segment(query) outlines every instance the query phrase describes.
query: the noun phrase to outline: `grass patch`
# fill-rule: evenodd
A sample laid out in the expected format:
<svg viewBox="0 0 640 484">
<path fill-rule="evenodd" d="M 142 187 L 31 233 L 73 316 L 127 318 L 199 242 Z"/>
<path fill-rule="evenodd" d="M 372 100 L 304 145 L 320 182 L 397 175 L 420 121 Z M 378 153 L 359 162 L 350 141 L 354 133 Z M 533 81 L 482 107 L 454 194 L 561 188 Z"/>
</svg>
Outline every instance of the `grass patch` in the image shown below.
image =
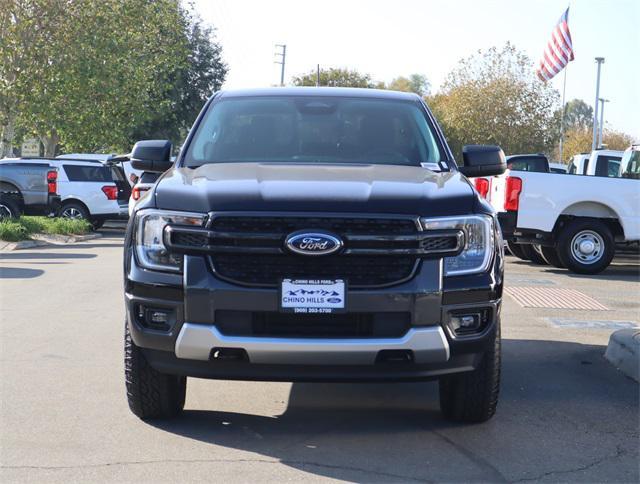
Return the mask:
<svg viewBox="0 0 640 484">
<path fill-rule="evenodd" d="M 70 235 L 78 235 L 88 233 L 91 229 L 91 224 L 85 220 L 79 219 L 55 218 L 28 216 L 24 216 L 17 219 L 4 219 L 0 220 L 0 240 L 14 242 L 24 240 L 28 240 L 32 234 L 40 233 L 45 234 Z"/>
</svg>

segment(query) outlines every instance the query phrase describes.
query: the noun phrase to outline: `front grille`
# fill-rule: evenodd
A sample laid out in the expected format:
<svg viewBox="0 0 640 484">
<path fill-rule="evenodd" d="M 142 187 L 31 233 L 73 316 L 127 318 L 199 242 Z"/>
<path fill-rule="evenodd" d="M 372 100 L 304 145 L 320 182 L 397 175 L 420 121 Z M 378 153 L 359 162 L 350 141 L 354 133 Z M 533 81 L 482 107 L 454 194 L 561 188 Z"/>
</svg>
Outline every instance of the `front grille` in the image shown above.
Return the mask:
<svg viewBox="0 0 640 484">
<path fill-rule="evenodd" d="M 289 254 L 273 255 L 218 254 L 211 256 L 214 269 L 218 275 L 233 282 L 259 286 L 275 286 L 284 278 L 302 278 L 345 279 L 351 288 L 383 286 L 401 282 L 411 277 L 418 262 L 415 257 L 400 257 L 384 256 L 374 257 L 338 255 L 314 258 Z"/>
<path fill-rule="evenodd" d="M 345 217 L 313 217 L 237 216 L 218 216 L 212 220 L 211 228 L 220 231 L 254 233 L 280 233 L 287 234 L 298 230 L 309 229 L 321 229 L 343 235 L 355 234 L 362 235 L 406 235 L 416 233 L 417 229 L 416 223 L 413 219 L 405 218 L 367 218 Z"/>
<path fill-rule="evenodd" d="M 420 231 L 414 218 L 398 216 L 363 217 L 343 216 L 297 216 L 222 214 L 215 214 L 206 227 L 183 227 L 170 225 L 165 230 L 164 242 L 171 252 L 203 254 L 208 256 L 216 276 L 235 284 L 266 287 L 277 287 L 283 278 L 345 279 L 350 288 L 368 288 L 389 286 L 409 280 L 415 273 L 422 257 L 441 257 L 458 253 L 465 243 L 462 231 Z M 285 241 L 290 234 L 304 230 L 324 231 L 342 239 L 344 247 L 332 254 L 313 257 L 294 253 L 285 248 Z"/>
<path fill-rule="evenodd" d="M 301 314 L 284 313 L 272 312 L 260 312 L 225 310 L 218 310 L 215 314 L 215 326 L 224 336 L 282 337 L 299 338 L 396 338 L 404 336 L 410 327 L 411 314 L 404 312 L 376 313 Z"/>
</svg>

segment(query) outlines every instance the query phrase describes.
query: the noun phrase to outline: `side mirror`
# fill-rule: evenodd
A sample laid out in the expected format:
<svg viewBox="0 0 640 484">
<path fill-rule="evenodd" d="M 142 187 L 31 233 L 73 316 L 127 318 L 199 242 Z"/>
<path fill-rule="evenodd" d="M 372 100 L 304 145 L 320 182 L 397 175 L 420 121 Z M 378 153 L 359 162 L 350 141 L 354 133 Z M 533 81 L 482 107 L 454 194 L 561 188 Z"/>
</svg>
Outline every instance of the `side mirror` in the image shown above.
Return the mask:
<svg viewBox="0 0 640 484">
<path fill-rule="evenodd" d="M 499 175 L 505 172 L 507 167 L 504 153 L 499 146 L 491 145 L 467 145 L 463 147 L 463 166 L 459 167 L 459 171 L 468 177 L 479 177 Z"/>
<path fill-rule="evenodd" d="M 131 164 L 134 169 L 150 172 L 162 173 L 170 169 L 173 164 L 171 157 L 172 145 L 170 141 L 164 140 L 147 140 L 143 141 L 138 141 L 134 146 L 130 158 Z"/>
</svg>

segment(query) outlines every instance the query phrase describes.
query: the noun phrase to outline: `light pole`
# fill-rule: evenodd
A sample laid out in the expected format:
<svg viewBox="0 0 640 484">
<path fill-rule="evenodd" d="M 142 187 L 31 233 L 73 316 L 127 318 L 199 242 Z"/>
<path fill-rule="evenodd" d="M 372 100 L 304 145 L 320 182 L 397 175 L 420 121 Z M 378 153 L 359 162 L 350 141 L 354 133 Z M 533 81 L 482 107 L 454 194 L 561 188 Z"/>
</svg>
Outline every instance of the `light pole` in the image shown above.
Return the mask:
<svg viewBox="0 0 640 484">
<path fill-rule="evenodd" d="M 603 139 L 604 116 L 604 104 L 609 101 L 608 99 L 600 98 L 599 97 L 600 104 L 601 102 L 600 109 L 599 134 L 598 139 L 598 147 L 602 149 Z"/>
<path fill-rule="evenodd" d="M 276 52 L 275 55 L 280 57 L 282 58 L 278 61 L 274 61 L 275 63 L 280 64 L 281 64 L 281 70 L 280 85 L 284 87 L 284 77 L 286 57 L 286 45 L 280 44 L 276 44 L 276 47 L 280 48 L 282 52 Z"/>
<path fill-rule="evenodd" d="M 592 151 L 596 150 L 597 143 L 598 125 L 598 107 L 599 97 L 600 81 L 601 67 L 605 59 L 602 57 L 596 57 L 595 60 L 598 63 L 597 70 L 596 93 L 594 111 L 593 128 L 592 147 Z"/>
</svg>

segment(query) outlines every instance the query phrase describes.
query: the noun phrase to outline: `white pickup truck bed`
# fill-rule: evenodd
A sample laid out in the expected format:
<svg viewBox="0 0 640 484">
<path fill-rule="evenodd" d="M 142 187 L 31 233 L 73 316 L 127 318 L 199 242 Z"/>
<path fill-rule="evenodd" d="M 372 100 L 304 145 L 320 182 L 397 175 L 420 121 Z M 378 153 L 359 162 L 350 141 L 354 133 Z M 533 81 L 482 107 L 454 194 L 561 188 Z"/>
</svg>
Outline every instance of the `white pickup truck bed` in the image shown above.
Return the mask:
<svg viewBox="0 0 640 484">
<path fill-rule="evenodd" d="M 503 175 L 490 179 L 487 198 L 498 213 L 506 240 L 512 243 L 533 244 L 542 249 L 542 255 L 547 255 L 548 262 L 581 273 L 596 273 L 605 269 L 613 258 L 616 243 L 640 241 L 640 184 L 638 179 L 512 171 L 508 171 Z M 507 181 L 511 178 L 521 179 L 521 188 L 518 193 L 509 193 L 509 185 L 516 187 L 520 184 Z M 516 207 L 505 207 L 505 202 L 509 197 L 517 199 Z"/>
<path fill-rule="evenodd" d="M 519 208 L 517 214 L 517 229 L 545 232 L 552 232 L 560 216 L 590 217 L 617 220 L 622 227 L 624 240 L 640 240 L 640 185 L 637 180 L 629 179 L 544 173 L 514 172 L 514 176 L 522 179 L 522 189 L 519 199 Z"/>
</svg>

